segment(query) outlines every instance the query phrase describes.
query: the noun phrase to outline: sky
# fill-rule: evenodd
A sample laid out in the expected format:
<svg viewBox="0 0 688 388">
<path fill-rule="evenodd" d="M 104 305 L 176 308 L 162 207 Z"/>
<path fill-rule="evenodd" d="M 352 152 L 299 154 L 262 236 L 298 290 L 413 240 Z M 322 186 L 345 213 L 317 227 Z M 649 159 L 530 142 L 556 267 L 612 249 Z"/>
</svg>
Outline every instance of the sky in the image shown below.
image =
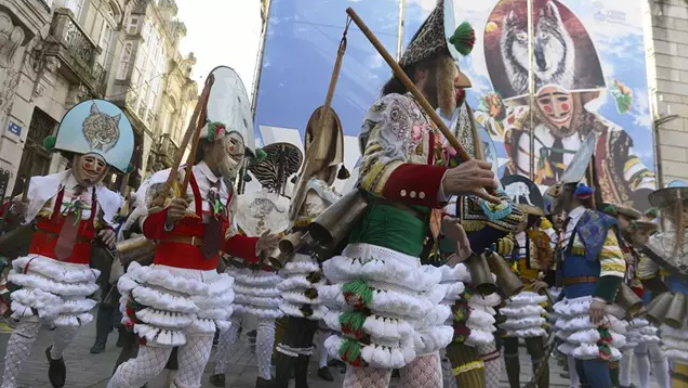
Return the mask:
<svg viewBox="0 0 688 388">
<path fill-rule="evenodd" d="M 180 44 L 180 50 L 183 55 L 193 51 L 197 59 L 197 64 L 193 67 L 192 78 L 199 83 L 199 91 L 202 87 L 202 82 L 214 67 L 224 65 L 234 68 L 242 79 L 250 95 L 251 94 L 258 49 L 260 43 L 261 21 L 259 0 L 176 0 L 179 9 L 178 18 L 185 23 L 187 30 L 187 35 Z"/>
</svg>

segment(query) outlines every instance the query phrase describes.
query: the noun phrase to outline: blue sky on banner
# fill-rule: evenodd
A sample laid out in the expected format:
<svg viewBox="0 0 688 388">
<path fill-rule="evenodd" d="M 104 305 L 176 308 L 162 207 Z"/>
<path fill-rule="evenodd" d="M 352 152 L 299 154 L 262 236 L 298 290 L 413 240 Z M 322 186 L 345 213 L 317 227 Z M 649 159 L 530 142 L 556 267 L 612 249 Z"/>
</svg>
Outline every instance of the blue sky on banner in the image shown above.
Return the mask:
<svg viewBox="0 0 688 388">
<path fill-rule="evenodd" d="M 588 110 L 596 111 L 603 117 L 627 131 L 634 141 L 634 150 L 649 168 L 654 169 L 652 126 L 649 102 L 641 4 L 640 0 L 605 0 L 604 2 L 592 0 L 560 1 L 579 18 L 591 37 L 598 53 L 608 88 L 615 80 L 619 80 L 633 91 L 633 105 L 628 113 L 622 114 L 617 110 L 615 102 L 610 92 L 604 93 L 601 98 L 587 106 Z M 493 90 L 487 70 L 483 48 L 483 37 L 485 26 L 491 11 L 499 1 L 486 1 L 460 2 L 458 13 L 475 28 L 477 41 L 472 54 L 465 58 L 460 64 L 461 69 L 472 80 L 473 88 L 468 92 L 467 101 L 472 107 L 479 107 L 478 98 Z M 406 7 L 405 22 L 404 47 L 408 44 L 412 36 L 435 6 L 437 0 L 409 0 Z M 503 143 L 494 139 L 500 157 L 505 158 L 506 154 Z"/>
<path fill-rule="evenodd" d="M 255 125 L 256 140 L 261 139 L 260 126 L 296 129 L 303 135 L 308 120 L 313 111 L 324 103 L 338 47 L 346 22 L 345 8 L 353 7 L 391 53 L 396 54 L 397 36 L 399 17 L 399 0 L 273 0 L 271 8 L 260 86 L 257 98 Z M 378 97 L 381 87 L 391 74 L 386 64 L 360 31 L 353 24 L 348 35 L 348 45 L 332 105 L 340 117 L 345 135 L 354 136 L 358 134 L 365 112 Z"/>
</svg>

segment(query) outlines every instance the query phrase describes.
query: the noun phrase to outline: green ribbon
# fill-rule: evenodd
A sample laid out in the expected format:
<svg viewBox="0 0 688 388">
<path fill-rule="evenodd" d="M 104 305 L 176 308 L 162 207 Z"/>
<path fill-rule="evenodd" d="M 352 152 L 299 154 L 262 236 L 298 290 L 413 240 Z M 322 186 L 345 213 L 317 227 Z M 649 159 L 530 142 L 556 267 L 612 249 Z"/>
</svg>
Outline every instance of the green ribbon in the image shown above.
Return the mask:
<svg viewBox="0 0 688 388">
<path fill-rule="evenodd" d="M 92 208 L 84 204 L 85 203 L 78 199 L 76 201 L 69 203 L 64 204 L 65 208 L 62 214 L 65 217 L 71 214 L 75 214 L 76 218 L 74 224 L 74 225 L 78 225 L 81 220 L 83 210 L 90 209 Z"/>
</svg>

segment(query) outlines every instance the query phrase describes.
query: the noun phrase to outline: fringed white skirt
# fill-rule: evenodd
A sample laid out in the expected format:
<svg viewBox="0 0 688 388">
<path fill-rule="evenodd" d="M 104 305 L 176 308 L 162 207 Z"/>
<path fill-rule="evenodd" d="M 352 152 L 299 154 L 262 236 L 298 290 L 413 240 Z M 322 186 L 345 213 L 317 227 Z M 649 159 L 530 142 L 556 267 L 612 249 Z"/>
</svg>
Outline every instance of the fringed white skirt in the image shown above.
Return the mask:
<svg viewBox="0 0 688 388">
<path fill-rule="evenodd" d="M 565 299 L 555 304 L 554 309 L 558 317 L 555 326 L 557 336 L 564 341 L 558 348 L 563 354 L 570 355 L 577 359 L 584 360 L 592 360 L 597 359 L 617 361 L 621 358 L 620 350 L 627 344 L 625 335 L 628 323 L 616 317 L 623 316 L 623 311 L 615 311 L 616 306 L 608 306 L 607 313 L 601 325 L 595 325 L 590 321 L 589 312 L 592 301 L 592 296 L 571 299 Z"/>
<path fill-rule="evenodd" d="M 294 317 L 318 321 L 324 318 L 327 309 L 323 306 L 319 291 L 324 282 L 320 267 L 316 260 L 307 255 L 301 254 L 296 254 L 294 259 L 290 262 L 286 264 L 279 274 L 285 278 L 276 286 L 280 292 L 281 300 L 279 307 L 284 314 Z"/>
<path fill-rule="evenodd" d="M 93 317 L 90 311 L 94 308 L 97 302 L 89 298 L 100 288 L 96 282 L 101 272 L 91 268 L 86 264 L 77 264 L 64 262 L 39 255 L 32 254 L 25 257 L 20 257 L 12 262 L 12 267 L 7 280 L 15 287 L 20 287 L 10 293 L 11 301 L 12 319 L 21 319 L 51 323 L 57 326 L 77 326 L 84 325 L 92 321 Z"/>
<path fill-rule="evenodd" d="M 504 337 L 516 337 L 520 338 L 543 337 L 547 335 L 545 328 L 547 321 L 547 316 L 546 311 L 541 305 L 547 302 L 547 297 L 531 291 L 524 291 L 509 299 L 505 300 L 505 307 L 500 309 L 500 313 L 505 316 L 506 321 L 499 326 L 506 332 Z"/>
<path fill-rule="evenodd" d="M 495 322 L 496 310 L 493 308 L 501 303 L 501 298 L 496 294 L 485 296 L 477 294 L 466 288 L 466 284 L 471 284 L 471 275 L 465 264 L 461 263 L 452 268 L 446 265 L 439 268 L 442 274 L 441 284 L 446 287 L 447 292 L 441 304 L 452 307 L 452 313 L 446 324 L 454 326 L 454 340 L 471 347 L 483 346 L 494 342 Z"/>
<path fill-rule="evenodd" d="M 325 317 L 325 323 L 333 330 L 339 333 L 330 337 L 325 344 L 331 356 L 355 366 L 368 366 L 376 368 L 402 368 L 419 356 L 432 353 L 447 346 L 452 340 L 453 328 L 445 323 L 451 314 L 450 307 L 439 304 L 447 294 L 446 287 L 440 285 L 441 272 L 438 268 L 421 265 L 419 259 L 389 249 L 367 244 L 350 244 L 341 255 L 324 262 L 323 268 L 325 275 L 333 285 L 321 287 L 320 297 L 326 305 L 332 309 Z"/>
<path fill-rule="evenodd" d="M 239 269 L 231 268 L 226 271 L 228 275 L 234 278 L 234 310 L 235 314 L 251 315 L 259 318 L 268 319 L 275 319 L 280 318 L 283 314 L 279 307 L 280 305 L 280 292 L 276 287 L 283 278 L 274 273 L 263 271 L 258 271 L 247 269 Z"/>
<path fill-rule="evenodd" d="M 688 363 L 688 324 L 685 323 L 681 329 L 675 329 L 665 324 L 660 327 L 660 336 L 667 359 L 673 362 Z"/>
<path fill-rule="evenodd" d="M 208 271 L 185 269 L 155 264 L 144 267 L 133 261 L 126 272 L 119 280 L 118 288 L 122 296 L 120 300 L 120 308 L 123 314 L 122 323 L 129 327 L 150 346 L 180 346 L 185 344 L 188 336 L 213 336 L 217 328 L 224 332 L 229 326 L 229 319 L 233 311 L 232 304 L 234 297 L 233 285 L 235 280 L 226 273 L 220 274 L 213 270 Z"/>
<path fill-rule="evenodd" d="M 658 334 L 658 329 L 647 320 L 643 318 L 637 318 L 632 320 L 627 328 L 626 339 L 626 345 L 623 349 L 633 349 L 641 344 L 645 344 L 650 346 L 658 344 L 660 341 Z"/>
</svg>

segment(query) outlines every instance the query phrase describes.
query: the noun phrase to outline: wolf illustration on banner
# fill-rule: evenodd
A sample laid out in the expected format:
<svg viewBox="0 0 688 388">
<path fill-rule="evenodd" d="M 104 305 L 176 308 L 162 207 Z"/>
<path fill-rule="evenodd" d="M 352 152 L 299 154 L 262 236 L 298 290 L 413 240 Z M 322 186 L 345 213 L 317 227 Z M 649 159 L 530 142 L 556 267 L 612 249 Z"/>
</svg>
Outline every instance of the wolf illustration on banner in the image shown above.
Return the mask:
<svg viewBox="0 0 688 388">
<path fill-rule="evenodd" d="M 595 17 L 593 1 L 533 0 L 530 13 L 527 0 L 499 0 L 488 4 L 465 5 L 454 10 L 457 15 L 470 15 L 469 21 L 477 27 L 477 51 L 483 50 L 484 60 L 461 64 L 474 84 L 467 97 L 468 102 L 478 107 L 475 113 L 477 121 L 487 130 L 496 144 L 500 159 L 500 176 L 520 175 L 531 179 L 543 191 L 558 181 L 575 154 L 591 132 L 597 135 L 594 164 L 598 189 L 604 201 L 630 205 L 640 209 L 648 209 L 647 196 L 655 187 L 655 176 L 651 169 L 653 151 L 644 57 L 642 27 L 639 22 L 641 11 L 638 4 L 615 0 L 603 3 L 605 7 L 628 16 L 622 19 L 604 20 Z M 632 42 L 633 48 L 622 52 L 603 49 L 621 39 Z"/>
</svg>

